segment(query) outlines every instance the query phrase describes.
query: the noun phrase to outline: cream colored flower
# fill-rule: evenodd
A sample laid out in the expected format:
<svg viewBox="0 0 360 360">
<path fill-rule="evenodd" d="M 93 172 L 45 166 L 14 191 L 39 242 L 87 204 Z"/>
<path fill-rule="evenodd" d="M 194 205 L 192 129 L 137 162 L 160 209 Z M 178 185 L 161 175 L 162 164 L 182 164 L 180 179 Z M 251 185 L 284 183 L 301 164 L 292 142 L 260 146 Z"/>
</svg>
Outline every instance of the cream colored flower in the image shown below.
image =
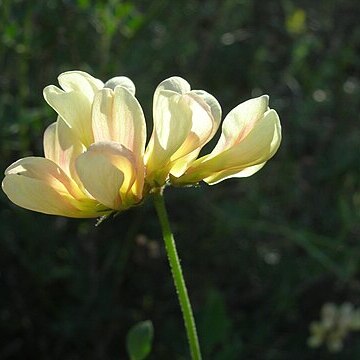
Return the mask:
<svg viewBox="0 0 360 360">
<path fill-rule="evenodd" d="M 125 77 L 116 77 L 105 83 L 82 71 L 70 71 L 59 75 L 60 88 L 51 85 L 44 89 L 44 98 L 58 114 L 58 120 L 48 127 L 44 135 L 44 147 L 45 157 L 27 157 L 16 162 L 6 169 L 2 186 L 5 193 L 16 204 L 28 209 L 45 213 L 74 217 L 97 217 L 115 211 L 121 211 L 140 202 L 147 193 L 170 182 L 176 185 L 193 184 L 203 180 L 211 185 L 230 177 L 250 176 L 261 168 L 277 152 L 281 139 L 280 123 L 276 112 L 268 108 L 268 97 L 264 96 L 244 102 L 231 111 L 224 120 L 220 140 L 211 153 L 197 159 L 202 147 L 213 138 L 221 122 L 221 107 L 213 96 L 202 90 L 191 90 L 190 85 L 181 77 L 172 77 L 160 83 L 154 94 L 153 111 L 154 126 L 151 138 L 145 152 L 146 126 L 143 112 L 135 96 L 135 87 L 131 80 Z"/>
<path fill-rule="evenodd" d="M 281 127 L 278 115 L 275 110 L 269 109 L 268 104 L 268 96 L 266 95 L 260 97 L 248 100 L 234 108 L 225 118 L 222 127 L 222 134 L 217 144 L 211 153 L 200 158 L 193 162 L 188 168 L 183 175 L 178 177 L 172 176 L 172 182 L 178 185 L 195 183 L 203 180 L 210 184 L 214 184 L 231 177 L 247 177 L 252 175 L 263 167 L 268 160 L 274 155 L 279 147 L 281 140 Z"/>
<path fill-rule="evenodd" d="M 44 135 L 44 147 L 45 157 L 30 157 L 19 160 L 6 169 L 2 188 L 12 202 L 24 208 L 45 213 L 73 217 L 97 217 L 111 212 L 125 209 L 141 201 L 144 181 L 144 170 L 143 159 L 146 136 L 146 127 L 143 112 L 135 96 L 135 88 L 130 79 L 123 77 L 111 79 L 105 84 L 86 73 L 78 71 L 71 71 L 59 75 L 59 82 L 62 89 L 50 85 L 43 90 L 45 99 L 59 115 L 57 121 L 48 127 Z"/>
<path fill-rule="evenodd" d="M 219 126 L 221 119 L 221 109 L 219 103 L 213 96 L 202 90 L 191 90 L 189 84 L 183 79 L 179 77 L 172 77 L 159 84 L 154 94 L 153 107 L 153 117 L 154 125 L 153 132 L 145 153 L 145 162 L 147 169 L 146 181 L 153 186 L 162 186 L 168 180 L 169 174 L 176 177 L 182 175 L 188 167 L 197 157 L 201 149 L 215 134 Z"/>
</svg>

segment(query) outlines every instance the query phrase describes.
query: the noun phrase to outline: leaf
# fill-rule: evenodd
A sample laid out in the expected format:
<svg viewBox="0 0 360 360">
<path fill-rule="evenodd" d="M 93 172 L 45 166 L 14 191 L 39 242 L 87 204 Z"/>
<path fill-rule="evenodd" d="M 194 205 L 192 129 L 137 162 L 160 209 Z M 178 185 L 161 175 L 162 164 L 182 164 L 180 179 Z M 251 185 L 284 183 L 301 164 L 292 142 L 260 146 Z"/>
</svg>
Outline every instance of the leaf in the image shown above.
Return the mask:
<svg viewBox="0 0 360 360">
<path fill-rule="evenodd" d="M 226 307 L 223 296 L 218 290 L 213 289 L 209 291 L 201 319 L 200 327 L 202 338 L 203 349 L 206 354 L 211 355 L 216 348 L 225 345 L 231 332 L 232 323 L 226 312 Z"/>
<path fill-rule="evenodd" d="M 131 360 L 140 360 L 145 359 L 150 352 L 152 347 L 153 335 L 154 331 L 152 322 L 149 320 L 141 322 L 134 325 L 129 331 L 127 335 L 126 343 L 127 351 L 129 355 Z"/>
</svg>

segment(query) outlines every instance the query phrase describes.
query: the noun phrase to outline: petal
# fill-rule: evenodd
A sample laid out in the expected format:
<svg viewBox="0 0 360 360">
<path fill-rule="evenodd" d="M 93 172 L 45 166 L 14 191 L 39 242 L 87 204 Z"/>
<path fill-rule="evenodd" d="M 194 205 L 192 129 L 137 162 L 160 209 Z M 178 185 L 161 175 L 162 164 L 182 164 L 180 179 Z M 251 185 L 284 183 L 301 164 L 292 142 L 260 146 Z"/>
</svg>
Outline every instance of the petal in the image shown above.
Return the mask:
<svg viewBox="0 0 360 360">
<path fill-rule="evenodd" d="M 85 72 L 79 71 L 69 71 L 63 73 L 59 75 L 58 80 L 60 85 L 65 92 L 77 91 L 83 93 L 91 102 L 95 93 L 104 86 L 103 82 L 101 80 L 97 79 Z"/>
<path fill-rule="evenodd" d="M 147 166 L 147 182 L 161 185 L 165 182 L 169 173 L 173 176 L 178 177 L 184 173 L 191 163 L 195 160 L 203 146 L 210 141 L 218 129 L 221 119 L 221 108 L 218 102 L 213 96 L 202 90 L 196 90 L 190 91 L 190 84 L 180 77 L 172 77 L 162 82 L 157 88 L 154 95 L 154 103 L 153 107 L 154 117 L 154 130 L 145 154 L 145 162 Z"/>
<path fill-rule="evenodd" d="M 212 139 L 218 128 L 221 120 L 221 107 L 214 97 L 204 91 L 196 90 L 182 96 L 188 100 L 188 105 L 192 113 L 192 127 L 190 132 L 182 145 L 171 158 L 172 163 L 171 174 L 177 177 L 183 174 L 191 162 L 196 159 L 202 147 Z"/>
<path fill-rule="evenodd" d="M 73 130 L 76 135 L 85 146 L 89 146 L 93 141 L 93 137 L 91 125 L 91 110 L 92 102 L 83 92 L 75 91 L 65 92 L 57 87 L 52 85 L 45 87 L 43 94 L 45 99 L 48 103 Z"/>
<path fill-rule="evenodd" d="M 279 117 L 275 110 L 268 110 L 262 118 L 256 122 L 256 124 L 242 141 L 231 148 L 215 157 L 217 163 L 221 163 L 221 168 L 239 167 L 244 168 L 249 166 L 256 165 L 268 160 L 275 154 L 279 147 L 281 140 L 281 127 Z M 210 158 L 209 162 L 213 160 Z"/>
<path fill-rule="evenodd" d="M 27 157 L 17 161 L 8 167 L 5 171 L 5 175 L 9 175 L 12 174 L 37 179 L 49 184 L 60 193 L 70 193 L 75 198 L 80 198 L 84 197 L 83 193 L 79 189 L 74 181 L 70 179 L 60 167 L 52 161 L 48 159 L 40 157 Z"/>
<path fill-rule="evenodd" d="M 175 76 L 167 79 L 161 82 L 157 87 L 154 94 L 154 104 L 155 106 L 156 99 L 160 92 L 164 90 L 168 90 L 180 94 L 184 94 L 190 91 L 191 88 L 189 83 L 184 79 L 180 77 Z"/>
<path fill-rule="evenodd" d="M 135 91 L 136 91 L 134 83 L 128 78 L 124 76 L 120 76 L 112 78 L 106 82 L 104 86 L 105 88 L 109 88 L 113 90 L 118 86 L 120 86 L 127 89 L 130 93 L 131 94 L 135 96 Z"/>
<path fill-rule="evenodd" d="M 262 165 L 276 153 L 281 141 L 281 127 L 278 115 L 275 110 L 268 110 L 262 118 L 258 120 L 254 126 L 244 139 L 229 149 L 222 152 L 215 156 L 211 154 L 205 156 L 197 160 L 188 170 L 186 174 L 178 179 L 174 179 L 174 182 L 178 183 L 182 182 L 186 183 L 197 182 L 203 179 L 210 183 L 218 182 L 226 178 L 234 176 L 249 176 L 259 170 L 260 166 L 258 168 L 253 166 Z"/>
<path fill-rule="evenodd" d="M 133 193 L 129 194 L 130 190 L 136 179 L 136 174 L 135 161 L 131 152 L 120 144 L 113 142 L 99 142 L 89 147 L 88 151 L 79 156 L 76 161 L 76 167 L 80 178 L 88 192 L 101 203 L 112 209 L 119 210 L 123 209 L 133 204 L 135 200 L 131 197 Z"/>
<path fill-rule="evenodd" d="M 94 200 L 86 198 L 56 164 L 47 159 L 42 158 L 30 157 L 21 159 L 10 166 L 6 171 L 2 186 L 9 199 L 17 205 L 27 209 L 44 213 L 72 217 L 97 217 L 109 212 L 103 207 L 98 205 Z"/>
<path fill-rule="evenodd" d="M 252 129 L 258 120 L 261 119 L 268 108 L 269 97 L 266 95 L 245 101 L 233 109 L 225 118 L 222 127 L 222 134 L 217 144 L 211 154 L 212 157 L 242 141 Z"/>
<path fill-rule="evenodd" d="M 76 157 L 86 150 L 85 146 L 81 143 L 72 130 L 64 121 L 63 119 L 59 117 L 57 122 L 50 125 L 46 130 L 44 134 L 44 141 L 43 139 L 44 147 L 45 157 L 60 166 L 60 167 L 68 176 L 76 181 L 78 185 L 82 185 L 80 181 L 78 181 L 75 165 L 75 161 Z"/>
<path fill-rule="evenodd" d="M 188 101 L 183 97 L 171 91 L 164 90 L 159 93 L 154 110 L 154 126 L 153 133 L 147 148 L 145 156 L 145 161 L 147 165 L 148 176 L 156 171 L 162 173 L 161 176 L 166 178 L 168 170 L 164 169 L 168 164 L 171 157 L 180 147 L 184 142 L 190 132 L 192 125 L 192 112 L 188 105 Z M 161 182 L 165 180 L 161 178 Z"/>
<path fill-rule="evenodd" d="M 251 166 L 239 171 L 237 170 L 239 169 L 230 169 L 226 170 L 216 173 L 213 175 L 202 180 L 208 183 L 209 185 L 213 185 L 218 183 L 226 179 L 231 178 L 239 178 L 252 176 L 254 174 L 262 168 L 263 168 L 266 163 L 267 162 L 263 162 L 263 163 L 256 165 Z"/>
<path fill-rule="evenodd" d="M 127 89 L 117 85 L 113 92 L 111 89 L 105 88 L 97 93 L 94 100 L 92 114 L 92 123 L 95 141 L 114 141 L 121 144 L 133 152 L 136 158 L 142 158 L 144 152 L 146 137 L 146 125 L 144 115 L 141 106 L 135 97 Z"/>
</svg>

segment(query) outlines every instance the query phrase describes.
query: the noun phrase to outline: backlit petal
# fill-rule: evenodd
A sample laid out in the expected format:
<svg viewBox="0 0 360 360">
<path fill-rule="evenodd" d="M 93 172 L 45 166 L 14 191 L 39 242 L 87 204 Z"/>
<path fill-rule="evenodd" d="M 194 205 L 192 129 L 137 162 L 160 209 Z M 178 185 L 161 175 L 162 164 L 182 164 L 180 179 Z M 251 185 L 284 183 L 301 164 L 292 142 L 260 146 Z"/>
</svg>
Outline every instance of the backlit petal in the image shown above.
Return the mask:
<svg viewBox="0 0 360 360">
<path fill-rule="evenodd" d="M 160 182 L 164 181 L 167 175 L 168 171 L 167 167 L 171 157 L 182 145 L 190 132 L 192 125 L 192 111 L 188 105 L 189 101 L 184 97 L 172 91 L 163 90 L 159 93 L 154 111 L 154 126 L 153 133 L 146 151 L 145 158 L 148 174 L 154 175 L 153 173 L 157 172 L 161 173 L 160 178 Z"/>
<path fill-rule="evenodd" d="M 89 146 L 93 141 L 93 137 L 91 125 L 91 111 L 92 101 L 83 93 L 79 91 L 75 91 L 65 92 L 52 84 L 44 89 L 44 97 L 47 102 L 72 129 L 81 142 L 86 146 Z"/>
<path fill-rule="evenodd" d="M 134 97 L 135 95 L 135 91 L 136 91 L 134 83 L 128 78 L 124 76 L 117 76 L 119 77 L 115 77 L 107 81 L 104 86 L 105 88 L 109 88 L 113 90 L 118 86 L 120 86 L 127 89 Z"/>
<path fill-rule="evenodd" d="M 84 195 L 59 167 L 50 160 L 43 158 L 30 157 L 19 160 L 6 169 L 5 176 L 2 185 L 4 191 L 12 202 L 24 208 L 42 213 L 74 217 L 98 217 L 108 212 L 108 210 L 101 206 L 94 200 L 86 198 Z"/>
<path fill-rule="evenodd" d="M 197 182 L 205 178 L 208 183 L 215 183 L 230 177 L 249 176 L 259 170 L 261 166 L 275 154 L 281 142 L 281 128 L 279 119 L 277 113 L 273 110 L 268 110 L 263 117 L 257 120 L 251 130 L 241 142 L 213 157 L 212 153 L 196 160 L 188 170 L 186 174 L 178 179 L 174 179 L 174 182 L 181 183 Z"/>
<path fill-rule="evenodd" d="M 131 152 L 120 144 L 113 142 L 99 142 L 89 147 L 88 151 L 79 156 L 76 162 L 76 166 L 79 177 L 90 194 L 101 203 L 112 209 L 121 210 L 129 206 L 134 199 L 130 190 L 136 179 L 136 174 L 135 161 Z"/>
<path fill-rule="evenodd" d="M 15 174 L 19 176 L 23 176 L 40 180 L 51 185 L 56 190 L 60 193 L 64 192 L 68 192 L 75 198 L 82 198 L 83 194 L 77 186 L 75 182 L 67 176 L 65 172 L 56 164 L 52 161 L 48 159 L 40 157 L 27 157 L 17 161 L 8 167 L 5 171 L 5 175 Z"/>
<path fill-rule="evenodd" d="M 258 120 L 261 119 L 268 108 L 268 96 L 265 95 L 260 97 L 248 100 L 235 107 L 225 118 L 222 127 L 222 134 L 217 144 L 211 154 L 212 157 L 242 141 L 253 128 Z"/>
<path fill-rule="evenodd" d="M 170 172 L 173 175 L 178 177 L 184 173 L 190 163 L 196 159 L 202 147 L 211 140 L 218 128 L 221 120 L 221 107 L 214 97 L 204 91 L 192 91 L 185 95 L 182 96 L 187 99 L 188 105 L 192 113 L 192 127 L 187 137 L 180 148 L 171 157 L 172 166 Z"/>
<path fill-rule="evenodd" d="M 187 81 L 180 77 L 175 76 L 167 79 L 161 82 L 157 87 L 154 94 L 154 107 L 156 102 L 157 97 L 163 90 L 167 90 L 178 93 L 179 94 L 184 94 L 190 91 L 191 88 L 189 83 Z"/>
<path fill-rule="evenodd" d="M 263 163 L 256 165 L 251 166 L 239 171 L 237 170 L 239 169 L 230 169 L 224 170 L 204 179 L 204 181 L 211 185 L 217 184 L 217 183 L 229 178 L 239 178 L 252 176 L 254 174 L 262 168 L 263 168 L 266 163 L 267 162 L 263 162 Z"/>
<path fill-rule="evenodd" d="M 120 143 L 133 152 L 137 158 L 143 157 L 146 138 L 146 125 L 144 115 L 141 107 L 137 100 L 127 89 L 117 85 L 114 91 L 110 89 L 106 88 L 102 90 L 95 96 L 92 113 L 92 123 L 95 141 L 114 141 Z"/>
<path fill-rule="evenodd" d="M 75 135 L 71 128 L 59 117 L 57 122 L 53 123 L 47 128 L 44 134 L 44 149 L 45 157 L 51 160 L 58 165 L 66 174 L 77 182 L 81 187 L 81 183 L 78 179 L 75 167 L 75 158 L 87 149 L 84 146 Z"/>
<path fill-rule="evenodd" d="M 79 71 L 69 71 L 61 74 L 58 78 L 59 83 L 63 90 L 67 92 L 75 91 L 83 93 L 91 102 L 96 92 L 104 86 L 103 82 L 100 80 L 95 78 L 89 74 L 85 72 Z"/>
</svg>

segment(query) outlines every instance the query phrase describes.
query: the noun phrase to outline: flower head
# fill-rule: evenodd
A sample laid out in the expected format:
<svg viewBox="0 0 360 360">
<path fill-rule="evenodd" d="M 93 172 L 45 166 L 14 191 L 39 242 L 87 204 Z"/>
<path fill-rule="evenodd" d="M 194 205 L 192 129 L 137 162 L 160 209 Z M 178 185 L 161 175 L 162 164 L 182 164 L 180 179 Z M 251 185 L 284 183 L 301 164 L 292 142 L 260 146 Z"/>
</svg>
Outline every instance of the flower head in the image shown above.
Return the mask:
<svg viewBox="0 0 360 360">
<path fill-rule="evenodd" d="M 268 104 L 269 97 L 265 95 L 260 97 L 249 100 L 235 107 L 225 118 L 222 127 L 222 134 L 217 144 L 211 153 L 200 158 L 193 162 L 183 175 L 178 178 L 173 178 L 173 182 L 177 184 L 197 182 L 203 180 L 210 184 L 214 184 L 231 177 L 247 177 L 252 175 L 263 167 L 267 161 L 274 155 L 279 147 L 281 140 L 281 128 L 279 118 L 275 110 L 269 109 Z"/>
<path fill-rule="evenodd" d="M 44 135 L 44 157 L 30 157 L 19 160 L 6 169 L 2 186 L 5 193 L 15 204 L 34 211 L 72 217 L 97 217 L 111 212 L 124 210 L 140 202 L 149 192 L 166 184 L 183 185 L 194 184 L 203 180 L 211 185 L 230 177 L 250 176 L 263 167 L 278 149 L 281 139 L 281 128 L 277 113 L 268 107 L 268 97 L 264 96 L 246 101 L 233 109 L 224 120 L 220 139 L 211 153 L 197 159 L 202 147 L 213 138 L 221 122 L 221 107 L 213 96 L 202 90 L 191 90 L 190 85 L 181 77 L 172 77 L 162 82 L 155 91 L 153 105 L 153 131 L 145 152 L 146 126 L 143 111 L 135 96 L 135 87 L 131 80 L 125 77 L 116 77 L 104 83 L 88 74 L 80 71 L 70 71 L 59 75 L 60 88 L 52 85 L 44 88 L 44 98 L 58 114 L 57 121 L 47 128 Z"/>
<path fill-rule="evenodd" d="M 2 187 L 7 196 L 16 204 L 28 209 L 45 213 L 74 217 L 97 217 L 113 211 L 123 210 L 141 201 L 142 197 L 144 178 L 143 156 L 145 147 L 146 131 L 145 119 L 141 108 L 134 95 L 136 89 L 130 79 L 122 77 L 112 79 L 105 84 L 86 73 L 77 70 L 60 74 L 59 81 L 62 89 L 55 86 L 49 86 L 44 89 L 44 98 L 58 114 L 58 119 L 46 129 L 44 136 L 44 147 L 45 157 L 30 157 L 19 160 L 6 169 Z"/>
</svg>

